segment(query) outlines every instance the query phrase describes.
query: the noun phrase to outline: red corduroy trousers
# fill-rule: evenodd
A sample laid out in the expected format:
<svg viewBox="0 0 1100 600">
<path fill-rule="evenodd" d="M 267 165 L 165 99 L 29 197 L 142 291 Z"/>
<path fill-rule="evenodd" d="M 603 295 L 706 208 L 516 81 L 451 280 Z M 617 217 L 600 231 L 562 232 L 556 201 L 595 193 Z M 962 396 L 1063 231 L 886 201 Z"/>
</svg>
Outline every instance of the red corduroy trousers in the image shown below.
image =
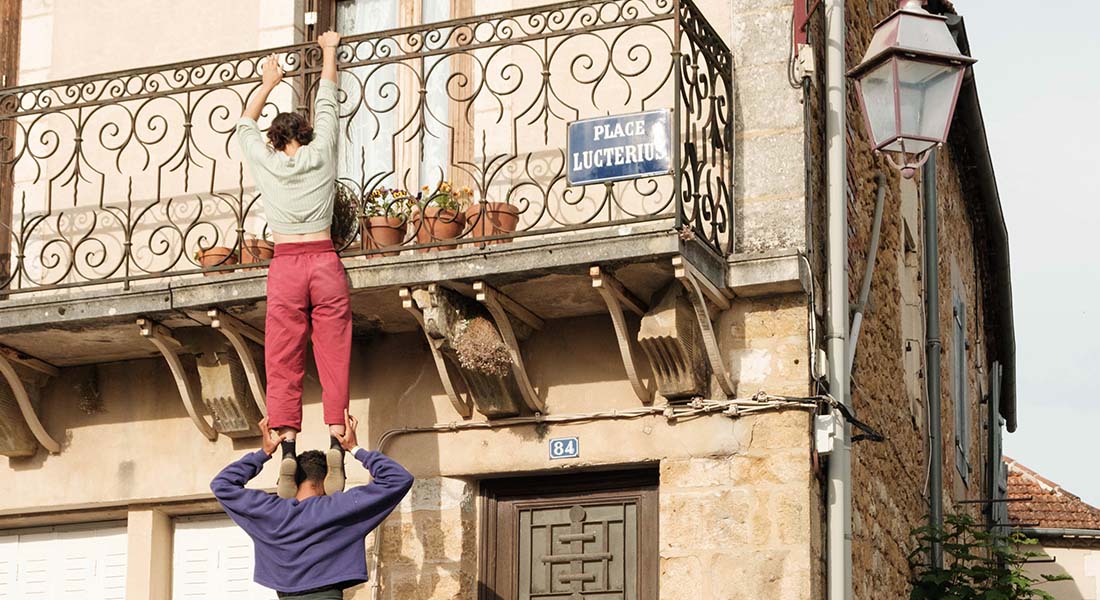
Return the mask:
<svg viewBox="0 0 1100 600">
<path fill-rule="evenodd" d="M 268 275 L 265 350 L 269 428 L 289 427 L 300 431 L 302 419 L 302 393 L 307 341 L 311 336 L 315 361 L 321 384 L 324 420 L 328 425 L 344 423 L 344 412 L 349 403 L 349 375 L 352 326 L 347 276 L 330 240 L 310 242 L 277 244 Z"/>
</svg>

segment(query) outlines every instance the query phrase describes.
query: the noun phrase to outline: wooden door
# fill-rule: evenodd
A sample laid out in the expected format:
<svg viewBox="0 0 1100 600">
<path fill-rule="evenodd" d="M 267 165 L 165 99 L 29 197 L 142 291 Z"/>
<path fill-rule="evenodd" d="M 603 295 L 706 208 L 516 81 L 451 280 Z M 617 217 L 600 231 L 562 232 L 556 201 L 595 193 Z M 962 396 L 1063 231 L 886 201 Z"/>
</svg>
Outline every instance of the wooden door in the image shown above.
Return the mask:
<svg viewBox="0 0 1100 600">
<path fill-rule="evenodd" d="M 484 518 L 480 600 L 653 600 L 657 597 L 658 539 L 657 473 L 649 470 L 625 472 L 527 478 L 483 482 Z"/>
</svg>

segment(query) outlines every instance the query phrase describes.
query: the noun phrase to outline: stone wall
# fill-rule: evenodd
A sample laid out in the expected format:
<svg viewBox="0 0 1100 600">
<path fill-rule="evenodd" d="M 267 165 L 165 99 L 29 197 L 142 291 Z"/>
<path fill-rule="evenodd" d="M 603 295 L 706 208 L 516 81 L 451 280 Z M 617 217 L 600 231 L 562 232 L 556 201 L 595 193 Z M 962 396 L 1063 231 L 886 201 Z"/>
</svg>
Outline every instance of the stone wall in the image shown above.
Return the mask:
<svg viewBox="0 0 1100 600">
<path fill-rule="evenodd" d="M 896 170 L 872 153 L 853 85 L 849 95 L 849 291 L 854 304 L 859 292 L 868 254 L 875 201 L 875 171 L 883 172 L 888 180 L 880 242 L 869 302 L 857 348 L 852 377 L 852 401 L 859 417 L 887 437 L 883 443 L 857 442 L 853 450 L 853 563 L 855 599 L 907 598 L 909 572 L 906 557 L 913 546 L 909 531 L 927 523 L 928 429 L 923 330 L 923 241 L 921 200 L 913 201 L 917 183 L 901 181 Z M 940 277 L 942 435 L 945 512 L 956 510 L 955 500 L 984 498 L 986 414 L 982 402 L 992 356 L 986 332 L 991 325 L 983 310 L 984 238 L 977 212 L 978 197 L 960 166 L 968 161 L 950 143 L 938 153 Z M 953 293 L 962 296 L 967 310 L 967 367 L 971 478 L 965 486 L 955 468 L 955 429 L 952 355 L 959 342 L 953 338 Z M 859 64 L 875 25 L 896 8 L 896 1 L 880 0 L 872 3 L 848 2 L 848 64 Z M 913 294 L 919 295 L 920 304 L 912 304 Z"/>
</svg>

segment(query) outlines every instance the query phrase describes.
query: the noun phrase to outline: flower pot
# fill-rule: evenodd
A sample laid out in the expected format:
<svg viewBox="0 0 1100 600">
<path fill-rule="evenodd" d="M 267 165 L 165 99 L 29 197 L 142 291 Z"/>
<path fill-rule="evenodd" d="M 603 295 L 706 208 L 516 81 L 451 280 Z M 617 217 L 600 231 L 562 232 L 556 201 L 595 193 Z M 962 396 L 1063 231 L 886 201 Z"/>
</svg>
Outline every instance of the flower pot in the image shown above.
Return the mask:
<svg viewBox="0 0 1100 600">
<path fill-rule="evenodd" d="M 254 238 L 246 239 L 242 242 L 241 259 L 241 264 L 249 264 L 267 261 L 274 257 L 274 244 L 266 240 Z"/>
<path fill-rule="evenodd" d="M 466 222 L 471 225 L 471 237 L 477 237 L 496 236 L 515 232 L 519 219 L 519 212 L 517 208 L 507 203 L 501 202 L 483 202 L 468 207 L 465 212 Z M 480 241 L 475 243 L 479 247 L 510 242 L 511 238 Z"/>
<path fill-rule="evenodd" d="M 367 219 L 365 230 L 367 234 L 362 237 L 364 250 L 374 250 L 386 248 L 399 248 L 404 242 L 407 229 L 407 223 L 402 217 L 373 216 Z M 395 251 L 368 254 L 367 257 L 384 256 L 394 256 L 400 253 L 399 249 Z"/>
<path fill-rule="evenodd" d="M 227 247 L 217 246 L 202 250 L 199 259 L 201 266 L 206 267 L 211 267 L 237 264 L 238 260 L 232 249 Z M 208 272 L 203 275 L 207 276 L 226 273 L 232 270 L 215 272 Z"/>
<path fill-rule="evenodd" d="M 463 213 L 434 206 L 429 206 L 413 215 L 412 223 L 415 228 L 418 243 L 425 244 L 455 239 L 462 234 L 465 222 L 465 217 Z M 421 248 L 418 252 L 424 252 L 455 249 L 456 245 L 437 246 L 429 248 Z"/>
</svg>

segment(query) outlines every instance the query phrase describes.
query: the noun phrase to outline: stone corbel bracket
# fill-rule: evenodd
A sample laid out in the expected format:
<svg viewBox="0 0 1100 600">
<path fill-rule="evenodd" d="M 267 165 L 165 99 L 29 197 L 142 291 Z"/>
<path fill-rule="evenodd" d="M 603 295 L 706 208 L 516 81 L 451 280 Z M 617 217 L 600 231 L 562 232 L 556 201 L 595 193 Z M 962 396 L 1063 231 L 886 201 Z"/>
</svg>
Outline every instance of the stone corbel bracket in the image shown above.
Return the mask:
<svg viewBox="0 0 1100 600">
<path fill-rule="evenodd" d="M 218 309 L 210 309 L 207 313 L 212 328 L 222 333 L 229 341 L 239 357 L 242 366 L 244 370 L 256 405 L 261 415 L 267 417 L 265 388 L 260 375 L 259 367 L 249 346 L 249 339 L 261 347 L 265 346 L 263 333 L 250 325 Z"/>
<path fill-rule="evenodd" d="M 59 369 L 45 362 L 29 357 L 24 356 L 14 350 L 4 347 L 0 347 L 0 373 L 13 393 L 14 397 L 24 421 L 38 443 L 51 453 L 58 454 L 61 450 L 60 444 L 50 436 L 43 426 L 35 411 L 26 385 L 15 368 L 17 364 L 51 377 L 59 376 Z M 9 453 L 9 456 L 25 456 L 35 453 L 20 451 Z M 33 449 L 32 443 L 29 449 Z"/>
<path fill-rule="evenodd" d="M 708 301 L 712 303 L 721 311 L 730 309 L 730 299 L 727 293 L 714 286 L 681 256 L 673 256 L 672 263 L 675 277 L 684 287 L 692 305 L 700 330 L 705 352 L 712 371 L 719 385 L 728 398 L 735 397 L 736 385 L 732 379 L 723 359 L 713 327 Z"/>
<path fill-rule="evenodd" d="M 542 319 L 504 294 L 493 288 L 483 281 L 477 281 L 473 285 L 477 300 L 483 304 L 491 315 L 512 358 L 512 370 L 521 394 L 528 408 L 537 413 L 544 413 L 546 407 L 530 382 L 519 345 L 519 342 L 509 316 L 513 317 L 533 330 L 540 330 L 544 324 Z"/>
<path fill-rule="evenodd" d="M 186 371 L 178 353 L 182 348 L 182 344 L 172 336 L 171 330 L 150 319 L 138 318 L 137 323 L 140 334 L 151 342 L 160 352 L 168 364 L 178 389 L 186 411 L 201 433 L 211 441 L 215 441 L 218 436 L 217 430 L 199 414 L 196 402 L 200 397 L 191 378 Z"/>
<path fill-rule="evenodd" d="M 440 348 L 443 340 L 434 340 L 425 327 L 423 313 L 413 300 L 411 288 L 404 287 L 399 290 L 402 307 L 413 315 L 426 338 L 436 367 L 447 395 L 455 409 L 463 419 L 471 419 L 473 412 L 473 404 L 468 390 L 464 395 L 459 392 L 456 380 Z"/>
<path fill-rule="evenodd" d="M 592 279 L 592 286 L 600 293 L 606 304 L 612 320 L 624 366 L 634 391 L 643 404 L 649 405 L 653 402 L 654 390 L 646 387 L 642 382 L 635 365 L 631 340 L 624 311 L 625 308 L 643 318 L 649 308 L 610 273 L 605 271 L 599 266 L 590 266 L 589 273 Z"/>
</svg>

